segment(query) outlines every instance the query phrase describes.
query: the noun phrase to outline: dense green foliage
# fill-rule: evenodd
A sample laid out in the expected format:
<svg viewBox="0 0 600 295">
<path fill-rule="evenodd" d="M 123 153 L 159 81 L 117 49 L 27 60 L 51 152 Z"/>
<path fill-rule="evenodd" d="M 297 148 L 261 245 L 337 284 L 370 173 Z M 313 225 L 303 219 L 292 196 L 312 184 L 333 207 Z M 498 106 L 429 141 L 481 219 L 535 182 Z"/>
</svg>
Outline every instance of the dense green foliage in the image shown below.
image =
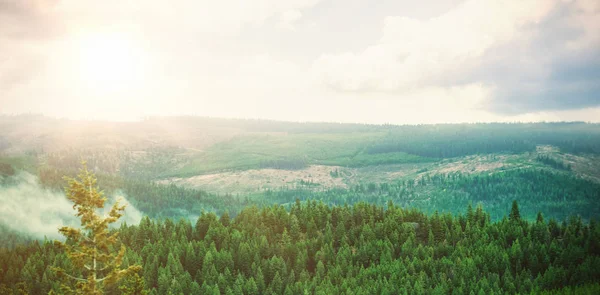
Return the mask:
<svg viewBox="0 0 600 295">
<path fill-rule="evenodd" d="M 537 145 L 552 145 L 564 152 L 576 154 L 600 154 L 600 125 L 580 122 L 547 123 L 475 124 L 445 124 L 412 126 L 323 123 L 300 123 L 259 120 L 244 120 L 189 117 L 149 118 L 140 122 L 120 123 L 80 122 L 32 116 L 0 116 L 0 134 L 3 130 L 8 135 L 0 137 L 0 152 L 37 153 L 52 166 L 60 162 L 70 162 L 76 165 L 83 158 L 89 162 L 91 168 L 105 168 L 126 177 L 158 178 L 168 176 L 189 176 L 219 171 L 249 169 L 267 167 L 289 169 L 281 163 L 294 163 L 289 167 L 300 167 L 297 163 L 335 165 L 354 167 L 395 163 L 410 163 L 477 154 L 502 153 L 521 153 L 535 150 Z M 80 138 L 71 142 L 63 142 L 64 138 L 60 136 L 64 129 L 81 130 Z M 34 132 L 41 132 L 35 141 L 26 135 Z M 395 153 L 396 155 L 377 155 Z"/>
<path fill-rule="evenodd" d="M 451 124 L 408 126 L 309 123 L 291 123 L 255 120 L 230 120 L 185 117 L 166 120 L 177 126 L 200 129 L 237 130 L 230 136 L 225 136 L 200 149 L 190 146 L 180 141 L 167 141 L 143 145 L 78 148 L 66 148 L 47 153 L 38 151 L 43 164 L 62 169 L 77 167 L 81 159 L 85 159 L 93 169 L 130 178 L 184 177 L 221 171 L 267 168 L 288 169 L 299 169 L 313 164 L 355 167 L 390 164 L 433 162 L 442 159 L 478 154 L 507 153 L 515 154 L 535 151 L 538 145 L 552 145 L 564 152 L 576 154 L 600 154 L 600 129 L 598 124 L 577 123 L 487 124 Z M 156 121 L 150 120 L 145 123 L 149 129 Z"/>
<path fill-rule="evenodd" d="M 537 145 L 551 145 L 556 146 L 565 152 L 576 153 L 600 153 L 600 131 L 596 124 L 574 123 L 545 123 L 523 124 L 493 124 L 430 125 L 416 126 L 400 126 L 392 129 L 386 137 L 369 147 L 368 152 L 372 154 L 394 152 L 405 152 L 426 157 L 445 158 L 477 154 L 497 153 L 501 152 L 518 153 L 534 151 Z"/>
<path fill-rule="evenodd" d="M 321 130 L 309 123 L 296 125 L 292 123 L 279 125 L 272 122 L 254 122 L 251 129 L 266 132 L 288 132 L 287 134 L 247 135 L 241 136 L 213 145 L 204 152 L 192 157 L 191 162 L 163 175 L 176 176 L 186 176 L 230 169 L 276 168 L 297 169 L 310 164 L 336 165 L 350 167 L 359 167 L 385 164 L 430 162 L 442 159 L 477 154 L 534 152 L 537 145 L 552 145 L 558 147 L 561 151 L 578 154 L 583 153 L 600 154 L 600 129 L 597 124 L 576 123 L 493 124 L 471 124 L 400 126 L 376 126 L 324 124 Z"/>
<path fill-rule="evenodd" d="M 226 211 L 235 214 L 245 206 L 249 205 L 290 204 L 297 199 L 303 200 L 318 199 L 330 205 L 341 205 L 362 202 L 385 205 L 389 199 L 400 206 L 417 208 L 428 213 L 439 212 L 460 213 L 470 204 L 483 204 L 489 212 L 493 220 L 501 219 L 512 200 L 518 200 L 523 206 L 523 217 L 532 221 L 538 211 L 545 212 L 548 216 L 561 220 L 571 215 L 581 215 L 586 221 L 600 215 L 600 183 L 578 177 L 566 172 L 554 171 L 546 169 L 516 169 L 490 173 L 470 174 L 460 173 L 438 174 L 425 174 L 420 178 L 377 183 L 367 183 L 355 185 L 349 188 L 320 189 L 318 183 L 300 181 L 298 188 L 269 190 L 251 195 L 216 194 L 197 189 L 103 174 L 98 174 L 99 179 L 108 195 L 122 192 L 135 207 L 151 217 L 195 217 L 195 213 L 203 210 L 220 214 Z M 64 186 L 63 174 L 73 176 L 75 172 L 64 172 L 60 170 L 41 169 L 39 173 L 41 183 L 56 190 Z M 340 172 L 333 172 L 332 177 L 340 176 Z"/>
<path fill-rule="evenodd" d="M 97 185 L 97 179 L 93 173 L 89 171 L 84 163 L 82 168 L 77 178 L 69 178 L 65 193 L 67 199 L 73 203 L 73 209 L 80 222 L 79 227 L 63 226 L 59 228 L 59 232 L 66 238 L 66 242 L 55 241 L 54 245 L 64 251 L 70 262 L 74 267 L 74 272 L 67 271 L 60 266 L 55 266 L 51 269 L 58 277 L 61 282 L 61 293 L 76 295 L 104 295 L 103 291 L 115 286 L 124 278 L 131 277 L 142 269 L 140 265 L 133 265 L 126 268 L 121 268 L 126 251 L 124 244 L 119 243 L 118 232 L 109 232 L 109 226 L 116 223 L 122 216 L 126 206 L 120 205 L 118 201 L 113 204 L 107 214 L 103 214 L 96 211 L 103 209 L 106 199 Z M 114 246 L 120 244 L 120 249 Z"/>
<path fill-rule="evenodd" d="M 174 167 L 181 166 L 186 157 L 177 156 L 186 150 L 182 148 L 168 146 L 162 147 L 154 147 L 150 146 L 142 151 L 135 151 L 123 149 L 70 149 L 44 154 L 39 157 L 43 167 L 65 171 L 73 173 L 79 169 L 82 160 L 86 161 L 91 169 L 102 173 L 137 179 L 153 179 Z"/>
<path fill-rule="evenodd" d="M 344 161 L 348 158 L 353 158 L 365 148 L 367 143 L 372 142 L 385 134 L 381 132 L 370 132 L 348 133 L 294 133 L 285 135 L 277 134 L 239 136 L 227 141 L 218 143 L 210 147 L 203 152 L 193 157 L 189 163 L 167 175 L 172 176 L 190 176 L 215 171 L 220 171 L 234 169 L 274 168 L 293 169 L 303 168 L 310 164 L 321 164 L 325 163 L 333 165 L 338 164 L 337 160 Z"/>
<path fill-rule="evenodd" d="M 143 288 L 151 294 L 512 294 L 600 294 L 600 230 L 593 220 L 600 215 L 599 166 L 592 161 L 600 154 L 600 125 L 580 123 L 480 124 L 405 126 L 320 123 L 289 123 L 255 120 L 231 120 L 185 117 L 165 120 L 172 129 L 154 130 L 163 119 L 149 119 L 136 140 L 115 136 L 105 144 L 101 127 L 94 145 L 88 143 L 65 147 L 41 134 L 36 140 L 0 135 L 0 186 L 18 185 L 20 170 L 37 175 L 43 187 L 58 191 L 65 185 L 63 175 L 74 176 L 84 158 L 108 196 L 122 194 L 146 216 L 139 225 L 125 225 L 116 230 L 127 248 L 123 267 L 140 264 L 144 269 L 106 292 L 110 294 L 142 294 Z M 50 289 L 60 293 L 54 267 L 75 271 L 63 251 L 50 241 L 36 242 L 0 224 L 0 294 L 46 294 Z M 292 170 L 303 169 L 311 165 L 342 166 L 318 170 L 334 179 L 327 185 L 316 177 L 302 175 L 268 191 L 258 190 L 239 195 L 220 194 L 169 184 L 169 178 L 261 168 Z M 169 130 L 177 130 L 190 125 L 184 133 L 195 139 L 168 137 Z M 362 178 L 367 170 L 379 175 Z M 16 129 L 20 123 L 2 130 Z M 190 221 L 200 216 L 195 226 Z"/>
<path fill-rule="evenodd" d="M 139 210 L 151 217 L 168 217 L 175 218 L 191 216 L 203 210 L 217 212 L 215 213 L 220 214 L 228 210 L 238 211 L 249 202 L 247 198 L 240 197 L 227 194 L 223 195 L 212 194 L 201 190 L 183 187 L 172 184 L 162 184 L 146 181 L 102 174 L 98 174 L 97 176 L 105 191 L 109 196 L 115 194 L 124 194 L 131 203 Z M 66 172 L 58 170 L 46 169 L 42 169 L 39 173 L 41 183 L 49 188 L 59 189 L 64 186 L 65 182 L 62 175 L 74 176 L 74 172 Z"/>
<path fill-rule="evenodd" d="M 556 169 L 563 170 L 567 170 L 567 171 L 571 170 L 571 166 L 570 165 L 546 155 L 537 155 L 536 160 L 540 162 Z"/>
<path fill-rule="evenodd" d="M 0 153 L 0 177 L 5 177 L 14 175 L 18 170 L 34 171 L 37 164 L 35 158 L 31 156 L 26 155 L 18 156 L 4 156 Z"/>
<path fill-rule="evenodd" d="M 304 203 L 296 202 L 287 212 L 281 205 L 260 209 L 251 206 L 232 219 L 226 214 L 218 217 L 212 213 L 203 213 L 194 227 L 187 221 L 173 222 L 169 219 L 159 223 L 146 218 L 137 226 L 124 226 L 119 229 L 121 239 L 128 249 L 124 262 L 125 266 L 138 263 L 144 267 L 140 275 L 151 294 L 331 294 L 507 294 L 536 292 L 586 284 L 586 291 L 599 292 L 598 285 L 591 285 L 600 279 L 600 229 L 594 221 L 586 225 L 581 219 L 573 217 L 564 222 L 545 221 L 541 214 L 534 223 L 519 219 L 518 206 L 512 208 L 511 218 L 492 223 L 488 214 L 479 207 L 475 209 L 469 207 L 465 215 L 454 217 L 448 214 L 426 215 L 419 211 L 402 209 L 391 204 L 385 207 L 360 203 L 353 206 L 329 207 L 322 203 L 312 201 Z M 53 266 L 70 267 L 62 250 L 47 242 L 0 250 L 0 293 L 23 289 L 33 294 L 42 294 L 57 288 L 54 275 L 49 269 Z M 122 287 L 107 294 L 121 294 Z M 132 279 L 121 284 L 133 284 Z"/>
<path fill-rule="evenodd" d="M 13 248 L 18 245 L 27 243 L 33 241 L 34 239 L 27 236 L 23 234 L 11 229 L 4 224 L 0 224 L 0 237 L 2 237 L 0 240 L 0 248 Z"/>
<path fill-rule="evenodd" d="M 461 213 L 467 205 L 481 203 L 488 209 L 493 220 L 501 219 L 513 200 L 518 200 L 523 206 L 523 217 L 532 221 L 540 210 L 549 216 L 561 220 L 576 213 L 585 219 L 589 219 L 600 216 L 600 183 L 579 178 L 568 174 L 544 170 L 520 169 L 486 174 L 463 174 L 457 173 L 426 176 L 419 179 L 377 184 L 373 183 L 357 185 L 349 189 L 330 189 L 317 192 L 303 189 L 268 191 L 263 198 L 268 203 L 289 204 L 297 198 L 301 200 L 317 199 L 322 200 L 328 204 L 339 205 L 361 202 L 384 205 L 390 200 L 399 205 L 406 207 L 415 207 L 431 214 L 435 211 L 455 213 Z"/>
</svg>

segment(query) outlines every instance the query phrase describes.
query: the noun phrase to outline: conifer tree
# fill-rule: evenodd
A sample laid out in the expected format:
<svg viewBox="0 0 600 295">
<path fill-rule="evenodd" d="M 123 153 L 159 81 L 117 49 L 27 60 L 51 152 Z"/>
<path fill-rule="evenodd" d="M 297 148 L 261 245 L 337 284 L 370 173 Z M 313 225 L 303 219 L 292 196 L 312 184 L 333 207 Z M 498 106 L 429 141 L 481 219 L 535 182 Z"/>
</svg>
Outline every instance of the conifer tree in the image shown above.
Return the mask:
<svg viewBox="0 0 600 295">
<path fill-rule="evenodd" d="M 509 218 L 512 221 L 519 221 L 520 219 L 520 213 L 518 205 L 516 200 L 513 200 L 512 206 Z"/>
<path fill-rule="evenodd" d="M 136 273 L 134 273 L 133 276 L 128 277 L 126 280 L 124 285 L 119 287 L 121 294 L 126 295 L 147 295 L 148 293 L 149 292 L 145 290 L 145 283 L 143 279 Z"/>
<path fill-rule="evenodd" d="M 542 213 L 540 212 L 539 211 L 536 218 L 536 222 L 539 224 L 543 224 L 544 223 L 544 219 Z"/>
<path fill-rule="evenodd" d="M 118 232 L 110 233 L 108 228 L 110 224 L 115 223 L 122 216 L 125 206 L 120 206 L 118 201 L 113 205 L 107 216 L 100 216 L 97 210 L 104 208 L 105 198 L 97 186 L 97 180 L 94 174 L 88 170 L 85 162 L 77 178 L 66 178 L 68 182 L 66 193 L 67 198 L 74 203 L 73 208 L 77 211 L 76 215 L 81 221 L 81 228 L 77 228 L 65 226 L 60 228 L 59 232 L 67 238 L 65 242 L 55 242 L 59 247 L 64 248 L 73 265 L 77 269 L 76 273 L 70 274 L 60 267 L 54 269 L 58 276 L 62 278 L 67 278 L 76 282 L 74 291 L 67 285 L 63 285 L 63 291 L 67 293 L 82 294 L 102 294 L 105 287 L 114 286 L 121 278 L 140 271 L 141 267 L 136 264 L 125 269 L 120 269 L 126 251 L 125 246 L 121 245 L 120 249 L 116 254 L 114 248 L 118 242 Z"/>
</svg>

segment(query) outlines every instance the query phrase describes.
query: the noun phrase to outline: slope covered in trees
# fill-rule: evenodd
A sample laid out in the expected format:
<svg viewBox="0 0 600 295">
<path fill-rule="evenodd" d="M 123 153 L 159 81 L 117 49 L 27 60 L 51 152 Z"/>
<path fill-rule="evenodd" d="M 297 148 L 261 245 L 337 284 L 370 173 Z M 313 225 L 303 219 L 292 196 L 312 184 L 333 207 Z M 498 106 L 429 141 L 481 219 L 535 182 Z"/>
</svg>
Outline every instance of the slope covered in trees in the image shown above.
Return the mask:
<svg viewBox="0 0 600 295">
<path fill-rule="evenodd" d="M 557 157 L 538 154 L 538 156 L 530 156 L 530 161 L 537 164 L 531 168 L 525 165 L 511 166 L 506 170 L 500 169 L 475 173 L 460 172 L 440 173 L 425 170 L 411 177 L 373 182 L 359 181 L 344 188 L 327 188 L 319 186 L 318 182 L 300 180 L 293 186 L 237 194 L 221 193 L 211 193 L 199 188 L 178 185 L 161 182 L 154 182 L 144 178 L 132 178 L 108 173 L 99 168 L 97 173 L 104 190 L 110 195 L 122 194 L 138 209 L 150 217 L 166 218 L 195 217 L 203 210 L 221 214 L 227 211 L 234 215 L 247 205 L 291 204 L 295 200 L 319 199 L 330 205 L 354 204 L 362 201 L 386 206 L 388 199 L 401 206 L 420 209 L 428 213 L 436 211 L 454 213 L 463 213 L 467 205 L 482 203 L 487 209 L 493 220 L 499 220 L 504 214 L 504 210 L 514 198 L 523 205 L 524 217 L 530 220 L 534 219 L 537 212 L 542 211 L 549 216 L 561 220 L 571 215 L 580 215 L 586 220 L 600 216 L 600 182 L 578 176 L 562 161 Z M 41 184 L 54 190 L 61 190 L 64 184 L 63 175 L 74 176 L 76 172 L 74 164 L 58 168 L 54 166 L 43 166 L 36 169 Z M 5 187 L 16 184 L 13 177 L 0 177 L 0 185 Z M 331 177 L 340 177 L 342 173 L 337 170 L 332 170 Z M 348 177 L 345 171 L 343 177 Z"/>
<path fill-rule="evenodd" d="M 104 189 L 108 194 L 124 194 L 132 204 L 146 215 L 155 218 L 162 218 L 169 217 L 173 218 L 186 217 L 196 214 L 202 210 L 211 211 L 221 214 L 228 210 L 236 212 L 249 203 L 248 198 L 235 196 L 228 194 L 217 195 L 202 190 L 177 186 L 173 184 L 160 184 L 149 181 L 129 178 L 101 173 L 98 173 L 98 178 Z M 72 170 L 41 169 L 39 172 L 40 182 L 47 187 L 58 190 L 64 185 L 63 175 L 73 176 L 76 173 Z"/>
<path fill-rule="evenodd" d="M 575 176 L 567 172 L 555 171 L 544 169 L 516 169 L 503 171 L 473 174 L 461 173 L 425 174 L 419 178 L 376 183 L 361 183 L 347 188 L 321 189 L 309 182 L 303 183 L 292 189 L 283 188 L 243 195 L 219 194 L 211 193 L 198 189 L 170 184 L 164 184 L 103 174 L 97 174 L 107 194 L 124 194 L 132 204 L 146 215 L 155 218 L 169 218 L 193 217 L 203 210 L 220 214 L 227 211 L 234 215 L 245 206 L 252 205 L 268 206 L 272 204 L 289 205 L 297 199 L 304 200 L 317 199 L 331 205 L 340 205 L 367 202 L 384 206 L 391 200 L 397 205 L 409 208 L 417 208 L 427 213 L 440 212 L 463 213 L 468 204 L 475 205 L 481 203 L 489 212 L 493 220 L 501 219 L 512 200 L 518 200 L 522 205 L 524 218 L 533 220 L 539 211 L 559 220 L 565 219 L 570 215 L 580 215 L 586 220 L 600 216 L 600 183 Z M 42 169 L 39 173 L 41 183 L 48 187 L 58 190 L 64 185 L 62 174 L 72 175 L 74 174 L 57 170 Z"/>
<path fill-rule="evenodd" d="M 542 123 L 520 124 L 476 124 L 405 126 L 400 126 L 390 130 L 388 136 L 375 143 L 368 148 L 368 152 L 372 154 L 394 152 L 405 152 L 425 157 L 446 158 L 476 154 L 503 153 L 520 153 L 530 151 L 534 151 L 537 145 L 554 145 L 564 152 L 575 153 L 589 153 L 596 154 L 600 153 L 600 131 L 596 124 L 574 123 Z"/>
<path fill-rule="evenodd" d="M 4 143 L 0 153 L 19 154 L 30 154 L 51 166 L 62 168 L 66 166 L 77 166 L 82 157 L 89 162 L 91 168 L 97 167 L 105 172 L 136 178 L 186 177 L 220 171 L 268 168 L 285 169 L 297 169 L 309 165 L 336 165 L 348 167 L 358 167 L 399 163 L 425 163 L 443 159 L 478 154 L 532 152 L 540 145 L 556 146 L 562 153 L 583 154 L 600 154 L 600 125 L 580 122 L 549 123 L 479 124 L 446 124 L 410 126 L 321 123 L 300 123 L 254 120 L 243 120 L 190 117 L 152 118 L 138 122 L 97 122 L 58 120 L 42 117 L 0 117 L 0 132 Z"/>
<path fill-rule="evenodd" d="M 105 292 L 109 294 L 393 294 L 559 294 L 563 292 L 600 293 L 600 234 L 595 221 L 600 215 L 600 147 L 599 124 L 571 123 L 430 125 L 414 126 L 285 123 L 268 121 L 185 118 L 109 124 L 94 122 L 79 127 L 68 121 L 53 122 L 30 137 L 10 118 L 0 118 L 0 130 L 14 130 L 3 134 L 0 146 L 0 188 L 16 186 L 21 172 L 35 174 L 44 190 L 51 192 L 64 188 L 63 175 L 74 176 L 82 158 L 88 161 L 106 195 L 123 195 L 146 216 L 139 225 L 126 225 L 110 231 L 121 238 L 110 250 L 126 247 L 122 268 L 141 264 L 142 270 Z M 54 267 L 77 273 L 64 250 L 50 241 L 36 241 L 0 224 L 0 294 L 45 294 L 51 290 L 60 295 L 60 284 Z M 270 170 L 283 185 L 241 193 L 211 193 L 204 188 L 175 185 L 172 177 L 210 177 L 212 173 L 254 169 Z M 336 179 L 337 187 L 323 186 L 310 175 L 290 180 L 281 170 L 305 173 L 310 166 L 329 169 L 323 175 Z M 74 144 L 51 131 L 65 129 L 65 138 L 81 138 Z M 36 130 L 43 122 L 27 125 L 24 130 Z M 76 135 L 88 129 L 94 131 L 81 137 Z"/>
<path fill-rule="evenodd" d="M 539 211 L 559 220 L 565 219 L 570 215 L 579 215 L 587 220 L 600 216 L 600 183 L 583 179 L 565 173 L 536 169 L 521 169 L 499 172 L 480 174 L 468 174 L 458 173 L 427 175 L 419 179 L 382 183 L 361 184 L 348 189 L 335 189 L 316 191 L 306 189 L 278 190 L 266 192 L 263 200 L 267 203 L 289 204 L 297 198 L 301 200 L 319 199 L 327 203 L 340 205 L 361 202 L 384 205 L 390 200 L 400 206 L 418 208 L 429 213 L 438 212 L 463 213 L 468 204 L 483 204 L 489 212 L 493 220 L 500 220 L 505 214 L 505 208 L 509 207 L 513 199 L 522 203 L 524 219 L 534 220 Z"/>
<path fill-rule="evenodd" d="M 480 207 L 469 207 L 465 215 L 456 216 L 436 213 L 429 215 L 417 210 L 406 210 L 391 204 L 386 207 L 361 203 L 351 206 L 328 206 L 320 202 L 294 202 L 289 211 L 280 205 L 264 208 L 248 207 L 232 219 L 226 214 L 219 217 L 211 213 L 202 213 L 194 227 L 189 221 L 154 221 L 146 218 L 137 226 L 123 226 L 118 230 L 120 238 L 128 248 L 123 265 L 141 264 L 143 269 L 138 275 L 150 294 L 305 294 L 493 294 L 536 293 L 547 289 L 559 294 L 561 288 L 574 287 L 596 293 L 600 291 L 599 286 L 594 284 L 600 280 L 600 230 L 595 222 L 586 223 L 574 216 L 563 222 L 545 219 L 541 213 L 531 222 L 520 219 L 517 205 L 506 208 L 509 217 L 492 223 L 489 215 Z M 37 243 L 0 251 L 0 293 L 5 294 L 22 290 L 35 294 L 42 294 L 58 288 L 50 266 L 69 266 L 64 252 L 49 242 Z M 135 285 L 136 278 L 132 277 L 107 294 L 132 294 L 123 291 Z"/>
</svg>

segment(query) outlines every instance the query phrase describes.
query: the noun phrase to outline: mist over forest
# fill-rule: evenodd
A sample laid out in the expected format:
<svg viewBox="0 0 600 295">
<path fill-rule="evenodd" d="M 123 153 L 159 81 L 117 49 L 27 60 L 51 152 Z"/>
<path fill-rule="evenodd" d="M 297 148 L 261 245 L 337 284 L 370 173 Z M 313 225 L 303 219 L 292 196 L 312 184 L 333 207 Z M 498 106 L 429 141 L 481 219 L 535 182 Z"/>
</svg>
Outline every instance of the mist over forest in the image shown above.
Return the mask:
<svg viewBox="0 0 600 295">
<path fill-rule="evenodd" d="M 377 0 L 146 1 L 138 0 L 0 0 L 0 295 L 48 294 L 53 295 L 242 295 L 505 294 L 600 294 L 600 0 Z"/>
<path fill-rule="evenodd" d="M 312 293 L 340 294 L 352 290 L 359 294 L 444 293 L 471 290 L 486 293 L 595 292 L 599 276 L 600 236 L 595 220 L 600 216 L 600 125 L 582 122 L 409 125 L 384 125 L 289 122 L 182 117 L 149 118 L 135 122 L 76 121 L 39 116 L 3 116 L 0 121 L 3 142 L 0 157 L 0 229 L 4 237 L 1 243 L 0 290 L 11 293 L 20 290 L 35 294 L 78 288 L 60 277 L 60 273 L 85 274 L 66 262 L 79 252 L 54 244 L 63 241 L 77 246 L 75 237 L 67 238 L 58 229 L 65 226 L 85 232 L 83 215 L 77 217 L 74 205 L 83 206 L 102 190 L 108 201 L 92 211 L 99 218 L 111 218 L 115 198 L 127 206 L 120 217 L 106 224 L 106 231 L 119 234 L 110 250 L 125 246 L 123 269 L 129 273 L 116 284 L 101 287 L 108 294 L 209 294 Z M 79 179 L 83 186 L 73 188 L 64 177 Z M 68 200 L 67 193 L 81 198 Z"/>
<path fill-rule="evenodd" d="M 3 179 L 3 184 L 0 190 L 0 201 L 3 205 L 0 209 L 0 223 L 14 231 L 22 233 L 26 236 L 41 240 L 48 239 L 63 239 L 56 229 L 65 226 L 79 226 L 79 220 L 74 216 L 73 205 L 67 199 L 62 191 L 54 190 L 41 186 L 37 177 L 27 172 L 21 172 L 13 176 Z M 138 224 L 143 215 L 120 194 L 110 197 L 111 203 L 120 198 L 120 203 L 127 205 L 126 214 L 120 223 Z M 105 215 L 109 207 L 99 213 Z"/>
</svg>

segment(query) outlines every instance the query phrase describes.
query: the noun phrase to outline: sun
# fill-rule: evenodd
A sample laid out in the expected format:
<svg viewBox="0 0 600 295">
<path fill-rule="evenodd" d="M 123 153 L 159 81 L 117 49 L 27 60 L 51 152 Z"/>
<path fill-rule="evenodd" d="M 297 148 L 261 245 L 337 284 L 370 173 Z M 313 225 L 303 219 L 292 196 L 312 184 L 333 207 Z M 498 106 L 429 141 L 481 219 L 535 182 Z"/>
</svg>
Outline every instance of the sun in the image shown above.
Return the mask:
<svg viewBox="0 0 600 295">
<path fill-rule="evenodd" d="M 114 94 L 119 92 L 130 91 L 139 86 L 143 81 L 145 68 L 144 53 L 134 41 L 126 36 L 115 33 L 90 33 L 77 38 L 76 42 L 75 61 L 77 65 L 77 74 L 81 82 L 86 88 L 99 94 Z"/>
<path fill-rule="evenodd" d="M 101 118 L 108 118 L 112 120 L 127 120 L 141 115 L 142 110 L 148 110 L 151 105 L 153 109 L 161 109 L 154 104 L 156 100 L 159 81 L 156 69 L 158 63 L 156 51 L 151 50 L 150 43 L 143 35 L 130 31 L 102 30 L 95 30 L 88 28 L 83 28 L 73 31 L 54 43 L 45 72 L 52 81 L 49 93 L 53 94 L 52 89 L 59 89 L 63 100 L 69 102 L 65 107 L 72 113 L 76 113 L 86 117 Z"/>
</svg>

